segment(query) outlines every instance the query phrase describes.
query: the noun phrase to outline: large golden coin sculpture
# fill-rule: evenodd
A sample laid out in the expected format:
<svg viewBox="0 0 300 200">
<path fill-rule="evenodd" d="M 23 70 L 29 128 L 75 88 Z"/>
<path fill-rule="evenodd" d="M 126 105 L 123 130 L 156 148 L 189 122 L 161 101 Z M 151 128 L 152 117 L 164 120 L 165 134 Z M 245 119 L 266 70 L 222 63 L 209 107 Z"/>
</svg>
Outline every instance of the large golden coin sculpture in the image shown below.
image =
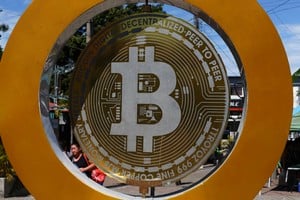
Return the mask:
<svg viewBox="0 0 300 200">
<path fill-rule="evenodd" d="M 186 23 L 173 17 L 160 14 L 156 16 L 140 14 L 132 17 L 122 19 L 98 35 L 89 44 L 97 48 L 88 47 L 78 61 L 79 70 L 75 71 L 72 93 L 73 119 L 76 125 L 74 129 L 79 140 L 96 164 L 121 181 L 140 186 L 142 181 L 160 181 L 148 184 L 154 186 L 178 180 L 198 167 L 208 157 L 201 154 L 201 150 L 211 152 L 220 138 L 220 134 L 224 129 L 228 106 L 228 88 L 224 66 L 209 41 Z M 54 1 L 35 0 L 21 18 L 8 43 L 1 63 L 0 86 L 0 133 L 11 161 L 20 178 L 36 199 L 128 199 L 133 198 L 99 186 L 80 174 L 59 149 L 51 135 L 51 127 L 47 118 L 47 104 L 43 91 L 48 64 L 52 62 L 56 48 L 66 40 L 64 33 L 79 28 L 72 23 L 88 14 L 95 8 L 104 10 L 109 7 L 121 5 L 123 1 L 114 2 L 97 0 L 73 1 L 68 0 Z M 284 146 L 289 129 L 292 106 L 291 80 L 288 62 L 280 39 L 269 18 L 256 1 L 252 0 L 242 1 L 234 0 L 222 1 L 216 0 L 198 1 L 194 0 L 182 1 L 174 1 L 174 5 L 187 9 L 196 14 L 200 10 L 220 29 L 228 43 L 237 53 L 236 57 L 245 74 L 248 92 L 242 131 L 236 145 L 225 162 L 208 178 L 191 189 L 177 195 L 168 196 L 172 199 L 253 199 L 274 169 Z M 165 141 L 182 140 L 184 145 L 182 150 L 172 149 L 176 142 L 160 156 L 156 151 L 166 148 Z M 176 49 L 168 49 L 168 43 L 178 47 L 179 56 L 187 57 L 184 68 L 177 65 Z M 144 31 L 137 31 L 127 26 L 122 33 L 122 26 L 135 24 L 149 18 L 153 20 L 146 28 L 142 22 L 137 26 Z M 100 48 L 119 49 L 106 64 L 107 55 L 101 53 Z M 113 137 L 113 142 L 122 149 L 101 146 L 108 137 Z M 217 99 L 214 103 L 218 108 L 217 112 L 206 103 L 207 99 Z M 109 32 L 116 33 L 116 26 L 120 44 L 110 38 Z M 189 132 L 192 143 L 186 142 L 181 133 Z M 101 78 L 80 79 L 89 72 Z M 142 135 L 139 127 L 148 126 L 147 135 Z M 81 136 L 88 136 L 89 140 L 80 140 Z M 189 112 L 188 106 L 193 107 L 195 113 Z M 87 145 L 86 141 L 97 145 L 93 147 Z M 99 102 L 100 106 L 95 109 L 94 105 Z M 168 126 L 162 123 L 167 118 Z M 211 53 L 205 55 L 204 48 Z M 75 97 L 80 91 L 83 96 Z M 139 96 L 136 101 L 131 95 Z M 168 42 L 164 38 L 171 35 Z M 128 88 L 136 88 L 132 92 Z M 134 115 L 130 115 L 134 107 Z M 161 26 L 158 21 L 164 21 Z M 157 161 L 163 161 L 159 166 Z M 198 70 L 195 66 L 202 66 Z M 134 161 L 129 155 L 134 156 Z"/>
<path fill-rule="evenodd" d="M 199 167 L 216 148 L 225 129 L 229 107 L 229 89 L 227 83 L 227 78 L 223 64 L 217 53 L 209 42 L 197 29 L 183 21 L 164 14 L 144 13 L 129 16 L 115 22 L 94 36 L 80 57 L 75 69 L 71 89 L 71 108 L 75 134 L 82 147 L 96 165 L 120 181 L 140 186 L 145 182 L 149 185 L 164 185 L 182 178 Z"/>
</svg>

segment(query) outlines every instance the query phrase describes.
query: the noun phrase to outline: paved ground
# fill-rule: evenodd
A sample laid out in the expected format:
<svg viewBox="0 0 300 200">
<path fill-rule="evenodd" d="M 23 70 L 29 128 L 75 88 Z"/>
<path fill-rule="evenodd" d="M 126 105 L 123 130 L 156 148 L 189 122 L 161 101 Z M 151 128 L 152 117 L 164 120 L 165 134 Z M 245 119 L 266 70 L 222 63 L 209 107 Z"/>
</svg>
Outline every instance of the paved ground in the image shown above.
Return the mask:
<svg viewBox="0 0 300 200">
<path fill-rule="evenodd" d="M 256 200 L 300 200 L 300 192 L 298 192 L 296 187 L 294 187 L 292 191 L 287 187 L 282 186 L 278 186 L 278 184 L 277 180 L 273 180 L 269 186 L 271 187 L 266 187 L 269 185 L 267 184 L 266 183 L 265 187 L 263 187 L 260 193 L 260 195 L 258 194 L 255 199 Z"/>
<path fill-rule="evenodd" d="M 253 200 L 300 200 L 300 192 L 296 192 L 296 186 L 293 191 L 288 191 L 288 187 L 277 187 L 277 180 L 273 180 L 268 184 L 266 183 L 265 187 L 263 187 L 259 194 Z M 200 177 L 203 177 L 209 173 L 214 167 L 206 167 L 201 169 L 200 169 L 191 175 L 186 177 L 187 178 L 182 179 L 182 185 L 177 186 L 173 184 L 169 186 L 161 187 L 155 187 L 155 196 L 159 195 L 159 196 L 171 193 L 190 186 L 192 182 Z M 128 186 L 129 185 L 120 184 L 112 179 L 108 178 L 105 182 L 104 186 L 113 190 L 132 195 L 139 196 L 138 187 Z M 0 199 L 15 200 L 34 200 L 33 196 L 22 197 L 18 197 L 4 198 L 3 186 L 3 182 L 0 178 Z M 150 196 L 150 191 L 149 194 Z"/>
</svg>

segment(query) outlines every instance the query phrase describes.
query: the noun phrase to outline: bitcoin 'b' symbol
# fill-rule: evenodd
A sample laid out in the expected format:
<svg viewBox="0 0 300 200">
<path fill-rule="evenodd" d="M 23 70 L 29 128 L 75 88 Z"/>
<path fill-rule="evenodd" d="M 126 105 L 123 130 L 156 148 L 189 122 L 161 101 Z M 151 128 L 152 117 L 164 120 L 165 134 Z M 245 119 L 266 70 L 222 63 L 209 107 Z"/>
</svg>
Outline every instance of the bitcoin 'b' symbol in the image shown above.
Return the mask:
<svg viewBox="0 0 300 200">
<path fill-rule="evenodd" d="M 127 136 L 127 151 L 132 152 L 136 152 L 136 144 L 137 136 L 143 136 L 143 152 L 153 152 L 153 137 L 165 135 L 170 133 L 176 129 L 181 119 L 181 111 L 178 104 L 170 95 L 174 90 L 176 86 L 176 75 L 171 66 L 166 63 L 160 62 L 155 62 L 155 51 L 154 47 L 145 47 L 145 62 L 138 62 L 138 47 L 129 47 L 129 62 L 113 62 L 111 68 L 111 72 L 121 74 L 122 78 L 122 100 L 121 123 L 112 123 L 110 133 L 112 135 L 116 135 Z M 162 111 L 162 118 L 157 124 L 138 124 L 137 121 L 137 109 L 139 104 L 154 104 L 160 107 Z M 138 74 L 153 74 L 157 76 L 160 82 L 159 88 L 155 91 L 151 93 L 138 93 Z"/>
</svg>

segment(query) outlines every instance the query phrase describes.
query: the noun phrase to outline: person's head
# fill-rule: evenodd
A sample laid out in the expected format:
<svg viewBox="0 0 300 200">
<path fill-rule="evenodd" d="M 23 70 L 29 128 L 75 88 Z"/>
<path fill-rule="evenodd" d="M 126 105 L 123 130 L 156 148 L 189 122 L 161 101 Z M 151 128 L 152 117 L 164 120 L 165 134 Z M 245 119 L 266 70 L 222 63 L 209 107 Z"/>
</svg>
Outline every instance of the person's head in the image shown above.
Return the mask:
<svg viewBox="0 0 300 200">
<path fill-rule="evenodd" d="M 72 156 L 77 157 L 82 153 L 82 151 L 79 145 L 80 144 L 75 143 L 71 145 L 70 150 L 72 154 Z"/>
</svg>

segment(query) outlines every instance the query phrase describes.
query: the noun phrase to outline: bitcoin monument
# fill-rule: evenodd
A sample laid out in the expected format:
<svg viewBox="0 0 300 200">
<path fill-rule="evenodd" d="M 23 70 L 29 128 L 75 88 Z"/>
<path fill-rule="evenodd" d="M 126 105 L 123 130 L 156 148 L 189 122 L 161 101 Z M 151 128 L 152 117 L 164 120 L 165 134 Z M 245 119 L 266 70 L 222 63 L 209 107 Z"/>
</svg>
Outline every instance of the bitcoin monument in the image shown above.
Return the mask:
<svg viewBox="0 0 300 200">
<path fill-rule="evenodd" d="M 94 37 L 80 57 L 75 70 L 71 92 L 71 109 L 75 133 L 83 148 L 98 166 L 121 181 L 136 185 L 146 184 L 148 186 L 162 185 L 177 181 L 198 168 L 216 148 L 225 128 L 229 103 L 229 92 L 225 70 L 220 58 L 210 42 L 194 27 L 179 19 L 163 14 L 151 14 L 147 13 L 130 16 L 113 23 Z"/>
<path fill-rule="evenodd" d="M 225 68 L 210 41 L 187 23 L 171 16 L 161 14 L 147 13 L 119 19 L 95 36 L 79 58 L 73 80 L 71 91 L 71 103 L 73 127 L 78 140 L 94 162 L 98 166 L 117 180 L 139 186 L 143 190 L 148 187 L 167 184 L 182 178 L 200 166 L 216 146 L 224 129 L 228 115 L 229 92 Z M 0 89 L 3 96 L 0 100 L 0 132 L 12 163 L 23 182 L 36 199 L 129 199 L 133 197 L 117 193 L 94 183 L 82 176 L 59 149 L 50 125 L 47 104 L 47 73 L 57 58 L 57 52 L 71 35 L 85 22 L 93 17 L 95 12 L 99 13 L 116 6 L 119 6 L 129 1 L 111 1 L 91 0 L 72 2 L 68 0 L 56 1 L 35 0 L 20 20 L 9 41 L 1 64 Z M 276 31 L 268 17 L 255 0 L 242 1 L 234 0 L 223 2 L 217 0 L 203 1 L 187 1 L 175 0 L 171 3 L 201 17 L 220 34 L 233 53 L 247 84 L 247 99 L 243 124 L 238 142 L 224 163 L 211 176 L 201 183 L 181 193 L 167 197 L 175 199 L 253 199 L 275 166 L 284 146 L 290 123 L 292 101 L 290 72 L 283 47 Z M 29 24 L 36 25 L 28 29 Z M 272 101 L 266 101 L 265 95 Z M 166 4 L 170 1 L 160 1 Z M 44 174 L 42 180 L 40 174 Z"/>
</svg>

